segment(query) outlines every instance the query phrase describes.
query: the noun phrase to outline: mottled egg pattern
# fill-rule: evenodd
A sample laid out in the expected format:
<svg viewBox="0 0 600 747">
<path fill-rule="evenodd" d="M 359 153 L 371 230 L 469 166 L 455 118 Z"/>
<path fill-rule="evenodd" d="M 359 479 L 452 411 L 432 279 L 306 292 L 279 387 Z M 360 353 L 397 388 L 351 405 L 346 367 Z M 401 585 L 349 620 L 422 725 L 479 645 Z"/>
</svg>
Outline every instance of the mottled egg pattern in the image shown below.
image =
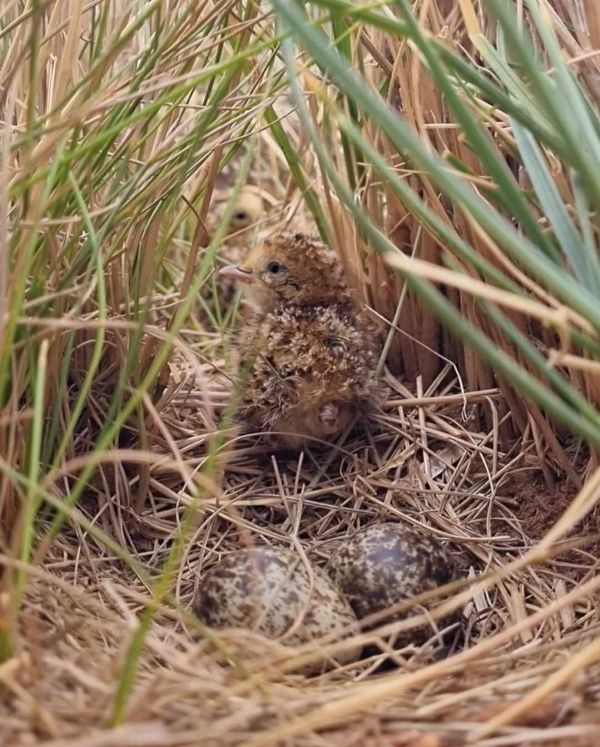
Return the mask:
<svg viewBox="0 0 600 747">
<path fill-rule="evenodd" d="M 457 577 L 456 565 L 441 543 L 435 539 L 400 523 L 382 523 L 361 530 L 342 545 L 340 549 L 329 561 L 327 569 L 330 576 L 346 597 L 359 619 L 383 610 L 402 601 L 445 584 Z M 415 612 L 409 611 L 398 617 L 407 617 Z"/>
<path fill-rule="evenodd" d="M 330 578 L 320 568 L 313 568 L 314 582 L 311 590 L 311 579 L 305 566 L 298 556 L 289 551 L 264 547 L 242 550 L 229 554 L 202 576 L 193 606 L 196 614 L 208 625 L 215 628 L 249 628 L 271 639 L 281 638 L 304 612 L 303 622 L 282 642 L 294 645 L 332 633 L 356 621 L 355 615 L 347 602 L 335 587 Z M 340 661 L 348 661 L 355 657 L 355 651 L 339 657 Z"/>
</svg>

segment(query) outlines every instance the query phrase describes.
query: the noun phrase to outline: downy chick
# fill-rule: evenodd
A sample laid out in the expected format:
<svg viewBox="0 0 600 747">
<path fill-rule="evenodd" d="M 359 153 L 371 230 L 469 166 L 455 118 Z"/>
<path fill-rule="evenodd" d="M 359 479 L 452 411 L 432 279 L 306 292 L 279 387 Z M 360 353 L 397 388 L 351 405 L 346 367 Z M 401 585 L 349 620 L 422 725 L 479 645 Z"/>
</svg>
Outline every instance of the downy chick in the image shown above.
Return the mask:
<svg viewBox="0 0 600 747">
<path fill-rule="evenodd" d="M 264 205 L 261 197 L 253 191 L 244 190 L 240 194 L 227 229 L 227 234 L 220 251 L 222 258 L 227 262 L 238 262 L 243 258 L 245 245 L 251 232 L 263 217 Z M 204 285 L 201 291 L 202 297 L 213 314 L 217 312 L 217 305 L 222 316 L 233 299 L 236 288 L 235 280 L 225 275 L 219 275 L 214 278 L 215 287 L 211 281 Z"/>
<path fill-rule="evenodd" d="M 246 296 L 254 310 L 242 328 L 239 340 L 239 366 L 241 393 L 238 415 L 247 425 L 258 430 L 274 433 L 286 444 L 296 446 L 313 439 L 328 440 L 338 435 L 373 399 L 377 388 L 376 359 L 373 337 L 351 293 L 335 253 L 320 241 L 300 233 L 283 233 L 265 240 L 252 250 L 243 263 L 224 268 L 221 273 L 245 284 Z"/>
</svg>

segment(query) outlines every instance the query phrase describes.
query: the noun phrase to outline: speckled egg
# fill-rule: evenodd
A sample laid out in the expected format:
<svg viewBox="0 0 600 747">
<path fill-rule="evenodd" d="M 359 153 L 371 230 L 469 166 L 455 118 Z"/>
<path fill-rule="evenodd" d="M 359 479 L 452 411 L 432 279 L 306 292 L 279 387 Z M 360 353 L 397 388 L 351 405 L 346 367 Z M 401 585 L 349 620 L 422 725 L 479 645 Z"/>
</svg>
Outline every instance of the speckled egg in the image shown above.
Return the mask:
<svg viewBox="0 0 600 747">
<path fill-rule="evenodd" d="M 249 628 L 271 639 L 281 638 L 294 624 L 294 629 L 289 636 L 285 636 L 281 642 L 296 645 L 334 632 L 357 621 L 350 606 L 325 572 L 316 567 L 312 568 L 314 582 L 311 589 L 311 580 L 305 565 L 298 555 L 286 550 L 263 547 L 231 552 L 202 576 L 193 606 L 195 613 L 208 625 L 215 628 Z M 339 655 L 336 660 L 346 664 L 356 658 L 358 651 L 349 651 Z M 304 613 L 302 623 L 296 626 L 296 621 Z"/>
<path fill-rule="evenodd" d="M 340 549 L 329 561 L 326 569 L 332 579 L 348 600 L 359 620 L 371 614 L 382 611 L 400 602 L 445 584 L 456 578 L 458 573 L 456 565 L 442 543 L 430 536 L 400 523 L 383 523 L 362 529 L 343 543 Z M 395 615 L 394 620 L 415 614 L 414 608 Z M 423 636 L 412 631 L 407 634 L 411 641 Z"/>
</svg>

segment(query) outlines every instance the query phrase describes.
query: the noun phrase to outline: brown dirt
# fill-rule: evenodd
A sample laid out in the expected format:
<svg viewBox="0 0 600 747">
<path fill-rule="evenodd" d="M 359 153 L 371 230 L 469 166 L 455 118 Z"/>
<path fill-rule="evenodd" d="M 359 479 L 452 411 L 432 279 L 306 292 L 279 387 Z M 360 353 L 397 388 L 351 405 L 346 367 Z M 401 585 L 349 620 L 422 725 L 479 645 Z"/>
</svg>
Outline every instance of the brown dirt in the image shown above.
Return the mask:
<svg viewBox="0 0 600 747">
<path fill-rule="evenodd" d="M 540 469 L 515 472 L 508 483 L 503 486 L 502 493 L 514 499 L 516 506 L 514 513 L 521 523 L 524 533 L 533 541 L 539 541 L 560 518 L 576 496 L 578 490 L 566 476 L 562 475 L 555 478 L 553 484 L 549 485 L 546 477 Z M 582 561 L 582 553 L 586 555 L 589 563 L 589 556 L 600 557 L 600 506 L 596 505 L 594 509 L 575 525 L 565 539 L 577 541 L 579 547 L 568 550 L 559 559 L 568 566 L 575 566 Z M 577 576 L 577 568 L 567 566 L 566 571 Z"/>
</svg>

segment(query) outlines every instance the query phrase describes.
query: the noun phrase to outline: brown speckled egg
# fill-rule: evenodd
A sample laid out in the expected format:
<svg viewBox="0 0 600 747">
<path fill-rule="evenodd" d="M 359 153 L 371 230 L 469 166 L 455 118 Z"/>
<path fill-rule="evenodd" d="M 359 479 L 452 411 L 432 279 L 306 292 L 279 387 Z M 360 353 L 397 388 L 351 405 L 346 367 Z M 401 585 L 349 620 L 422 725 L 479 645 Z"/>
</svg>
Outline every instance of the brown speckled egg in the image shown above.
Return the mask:
<svg viewBox="0 0 600 747">
<path fill-rule="evenodd" d="M 193 604 L 194 612 L 208 625 L 215 628 L 249 628 L 271 639 L 277 639 L 284 635 L 305 611 L 302 623 L 280 642 L 295 645 L 332 633 L 356 622 L 356 618 L 352 610 L 326 573 L 317 567 L 313 567 L 314 583 L 311 590 L 311 579 L 303 562 L 295 553 L 277 548 L 264 547 L 237 551 L 230 553 L 203 575 Z M 357 657 L 356 650 L 338 655 L 337 660 L 345 664 Z"/>
<path fill-rule="evenodd" d="M 445 584 L 457 577 L 457 569 L 454 561 L 439 541 L 434 538 L 401 523 L 383 523 L 362 529 L 343 543 L 340 549 L 328 562 L 327 571 L 332 579 L 348 600 L 359 620 L 371 614 L 382 611 L 400 602 Z M 415 614 L 416 610 L 412 609 L 396 615 L 395 620 Z M 409 631 L 408 635 L 411 640 L 420 637 Z"/>
</svg>

